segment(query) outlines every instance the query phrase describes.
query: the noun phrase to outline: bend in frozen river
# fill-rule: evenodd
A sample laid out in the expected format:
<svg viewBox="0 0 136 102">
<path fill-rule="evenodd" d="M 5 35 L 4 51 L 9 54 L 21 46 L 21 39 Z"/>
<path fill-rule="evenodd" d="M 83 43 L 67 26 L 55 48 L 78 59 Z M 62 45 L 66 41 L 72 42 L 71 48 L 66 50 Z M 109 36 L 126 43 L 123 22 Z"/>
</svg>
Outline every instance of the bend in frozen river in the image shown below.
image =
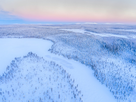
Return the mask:
<svg viewBox="0 0 136 102">
<path fill-rule="evenodd" d="M 7 66 L 10 65 L 11 61 L 16 57 L 21 57 L 27 55 L 28 52 L 32 52 L 36 54 L 41 57 L 42 57 L 46 60 L 51 61 L 53 61 L 58 64 L 62 66 L 62 68 L 64 68 L 68 74 L 70 74 L 72 79 L 75 80 L 75 84 L 78 84 L 78 90 L 82 90 L 81 91 L 83 95 L 83 102 L 116 102 L 115 98 L 113 96 L 108 89 L 103 85 L 94 77 L 93 72 L 93 71 L 86 66 L 76 61 L 69 59 L 67 59 L 62 56 L 57 55 L 53 54 L 48 51 L 51 47 L 54 44 L 50 41 L 41 39 L 34 39 L 26 38 L 22 39 L 12 38 L 2 38 L 4 39 L 0 39 L 0 48 L 1 46 L 0 55 L 0 75 L 2 75 L 6 69 Z"/>
</svg>

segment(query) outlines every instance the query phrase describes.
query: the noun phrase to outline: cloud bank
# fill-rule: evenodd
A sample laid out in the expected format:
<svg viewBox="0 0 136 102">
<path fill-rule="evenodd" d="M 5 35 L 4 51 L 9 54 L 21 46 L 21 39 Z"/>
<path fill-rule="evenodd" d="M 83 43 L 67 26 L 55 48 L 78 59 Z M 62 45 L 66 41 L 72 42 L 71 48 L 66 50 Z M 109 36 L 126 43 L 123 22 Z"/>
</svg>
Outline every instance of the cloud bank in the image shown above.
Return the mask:
<svg viewBox="0 0 136 102">
<path fill-rule="evenodd" d="M 136 1 L 134 0 L 0 0 L 0 7 L 4 10 L 10 12 L 11 14 L 19 16 L 23 18 L 35 20 L 41 20 L 62 21 L 107 21 L 116 22 L 120 21 L 121 22 L 126 21 L 131 22 L 135 21 L 136 23 Z"/>
</svg>

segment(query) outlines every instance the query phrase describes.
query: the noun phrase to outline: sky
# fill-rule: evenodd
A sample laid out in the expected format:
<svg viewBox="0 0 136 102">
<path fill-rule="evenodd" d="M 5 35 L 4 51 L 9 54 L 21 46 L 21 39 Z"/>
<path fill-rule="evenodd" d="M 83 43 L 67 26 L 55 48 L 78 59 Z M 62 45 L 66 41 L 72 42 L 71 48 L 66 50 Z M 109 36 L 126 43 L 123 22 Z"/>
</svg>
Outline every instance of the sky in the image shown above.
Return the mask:
<svg viewBox="0 0 136 102">
<path fill-rule="evenodd" d="M 25 23 L 40 22 L 38 23 L 47 22 L 103 22 L 110 23 L 108 22 L 115 23 L 136 23 L 136 0 L 0 0 L 0 23 Z"/>
</svg>

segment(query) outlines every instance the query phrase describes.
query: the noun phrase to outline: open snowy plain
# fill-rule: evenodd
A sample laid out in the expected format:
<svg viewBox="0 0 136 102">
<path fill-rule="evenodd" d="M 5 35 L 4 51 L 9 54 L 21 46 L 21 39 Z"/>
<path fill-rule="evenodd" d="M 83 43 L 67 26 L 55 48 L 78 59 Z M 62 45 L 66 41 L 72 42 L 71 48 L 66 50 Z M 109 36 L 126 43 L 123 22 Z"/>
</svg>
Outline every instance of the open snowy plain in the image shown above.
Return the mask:
<svg viewBox="0 0 136 102">
<path fill-rule="evenodd" d="M 136 83 L 136 60 L 135 31 L 136 27 L 131 25 L 103 25 L 99 25 L 96 24 L 92 25 L 29 25 L 1 25 L 0 28 L 0 102 L 136 102 L 136 91 L 135 87 Z"/>
</svg>

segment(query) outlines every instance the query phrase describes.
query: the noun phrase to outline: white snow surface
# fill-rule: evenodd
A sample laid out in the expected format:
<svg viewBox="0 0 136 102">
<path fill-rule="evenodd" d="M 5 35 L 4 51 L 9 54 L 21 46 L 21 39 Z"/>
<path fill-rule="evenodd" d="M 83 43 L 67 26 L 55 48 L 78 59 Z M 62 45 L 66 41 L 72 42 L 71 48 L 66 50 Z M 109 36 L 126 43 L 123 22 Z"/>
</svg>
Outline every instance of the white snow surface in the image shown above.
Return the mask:
<svg viewBox="0 0 136 102">
<path fill-rule="evenodd" d="M 128 31 L 132 32 L 136 32 L 136 29 L 116 29 L 119 31 L 127 31 L 130 32 Z"/>
<path fill-rule="evenodd" d="M 64 58 L 63 56 L 56 55 L 49 52 L 48 49 L 50 49 L 53 43 L 51 41 L 40 39 L 34 39 L 26 38 L 22 39 L 14 38 L 4 38 L 0 39 L 0 48 L 1 46 L 0 55 L 0 75 L 2 75 L 6 69 L 6 68 L 15 57 L 21 57 L 27 55 L 28 52 L 32 52 L 36 54 L 40 57 L 42 57 L 46 60 L 49 61 L 53 61 L 58 64 L 62 66 L 62 68 L 64 68 L 68 74 L 70 74 L 72 79 L 75 80 L 75 85 L 78 84 L 78 90 L 80 90 L 83 95 L 82 100 L 83 98 L 83 102 L 115 102 L 117 101 L 113 96 L 111 92 L 95 78 L 93 74 L 93 71 L 91 70 L 86 66 L 78 62 L 71 59 Z"/>
<path fill-rule="evenodd" d="M 83 29 L 60 29 L 62 30 L 69 31 L 77 33 L 80 33 L 88 35 L 92 35 L 104 37 L 113 37 L 124 38 L 128 39 L 129 38 L 125 35 L 118 35 L 114 34 L 102 33 L 101 34 L 92 32 L 86 31 Z M 132 36 L 132 38 L 133 38 L 133 37 Z"/>
<path fill-rule="evenodd" d="M 85 33 L 86 31 L 82 29 L 60 29 L 62 30 L 69 31 L 77 33 Z"/>
<path fill-rule="evenodd" d="M 53 43 L 48 41 L 36 39 L 26 39 L 28 38 L 24 39 L 11 38 L 7 39 L 9 38 L 3 39 L 5 38 L 1 39 L 0 40 L 0 48 L 1 46 L 0 53 L 1 51 L 0 56 L 0 76 L 3 73 L 6 68 L 15 57 L 22 57 L 26 55 L 27 55 L 27 53 L 32 51 L 34 53 L 39 54 L 37 55 L 41 56 L 47 53 L 48 51 L 48 50 Z"/>
</svg>

